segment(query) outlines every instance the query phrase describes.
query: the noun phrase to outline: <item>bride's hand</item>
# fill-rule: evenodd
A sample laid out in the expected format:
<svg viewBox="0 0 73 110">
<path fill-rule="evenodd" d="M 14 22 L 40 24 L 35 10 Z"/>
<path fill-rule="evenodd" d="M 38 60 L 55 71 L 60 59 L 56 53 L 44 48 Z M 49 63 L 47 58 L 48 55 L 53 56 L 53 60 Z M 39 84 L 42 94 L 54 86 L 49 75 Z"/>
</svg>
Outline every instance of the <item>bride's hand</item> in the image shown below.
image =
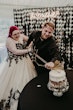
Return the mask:
<svg viewBox="0 0 73 110">
<path fill-rule="evenodd" d="M 29 51 L 27 52 L 31 52 L 32 50 L 32 48 L 30 47 L 26 49 Z"/>
</svg>

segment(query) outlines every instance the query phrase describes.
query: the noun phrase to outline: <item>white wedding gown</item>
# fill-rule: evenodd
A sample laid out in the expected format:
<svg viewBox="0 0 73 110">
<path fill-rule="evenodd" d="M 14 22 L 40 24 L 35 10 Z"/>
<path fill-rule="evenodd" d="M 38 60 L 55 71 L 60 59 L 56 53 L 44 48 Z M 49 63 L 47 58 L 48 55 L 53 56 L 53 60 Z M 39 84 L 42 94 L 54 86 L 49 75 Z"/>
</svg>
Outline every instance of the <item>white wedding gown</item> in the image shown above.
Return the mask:
<svg viewBox="0 0 73 110">
<path fill-rule="evenodd" d="M 21 92 L 27 83 L 35 77 L 37 76 L 35 69 L 31 60 L 30 61 L 30 56 L 29 58 L 28 54 L 20 55 L 15 55 L 11 52 L 8 49 L 8 57 L 6 61 L 4 62 L 4 66 L 0 74 L 0 104 L 1 110 L 7 110 L 6 108 L 6 107 L 10 108 L 8 110 L 17 110 L 18 98 Z M 16 43 L 16 47 L 19 49 L 23 49 L 24 48 L 24 44 L 18 43 Z"/>
</svg>

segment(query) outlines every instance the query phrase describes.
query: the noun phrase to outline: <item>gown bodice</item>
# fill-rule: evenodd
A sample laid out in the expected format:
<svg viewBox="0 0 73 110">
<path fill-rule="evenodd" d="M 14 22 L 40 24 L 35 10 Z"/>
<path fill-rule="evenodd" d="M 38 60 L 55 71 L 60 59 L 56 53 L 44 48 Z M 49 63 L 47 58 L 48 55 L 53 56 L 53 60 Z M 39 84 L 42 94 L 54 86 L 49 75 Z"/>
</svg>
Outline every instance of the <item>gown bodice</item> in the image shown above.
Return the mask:
<svg viewBox="0 0 73 110">
<path fill-rule="evenodd" d="M 9 61 L 9 66 L 11 66 L 11 63 L 13 59 L 14 59 L 17 64 L 18 62 L 18 60 L 21 59 L 22 61 L 22 58 L 27 56 L 27 54 L 18 55 L 14 54 L 8 49 L 7 48 L 8 58 L 7 56 L 7 61 Z M 22 50 L 26 48 L 26 42 L 22 43 L 24 44 L 18 43 L 16 43 L 16 48 Z"/>
</svg>

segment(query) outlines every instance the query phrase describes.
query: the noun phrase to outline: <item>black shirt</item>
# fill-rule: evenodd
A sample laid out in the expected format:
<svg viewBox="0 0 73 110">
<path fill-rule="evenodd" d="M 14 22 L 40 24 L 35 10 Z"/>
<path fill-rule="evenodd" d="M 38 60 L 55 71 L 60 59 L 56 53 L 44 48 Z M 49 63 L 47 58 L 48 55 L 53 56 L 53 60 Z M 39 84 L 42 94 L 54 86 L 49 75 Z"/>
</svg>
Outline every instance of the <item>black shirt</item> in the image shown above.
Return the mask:
<svg viewBox="0 0 73 110">
<path fill-rule="evenodd" d="M 54 39 L 52 35 L 50 38 L 49 38 L 45 40 L 43 40 L 39 37 L 41 37 L 41 31 L 35 31 L 34 33 L 33 31 L 29 37 L 28 43 L 26 44 L 29 44 L 32 40 L 34 44 L 33 45 L 37 51 L 37 54 L 41 57 L 48 62 L 51 61 L 55 62 L 53 61 L 57 60 L 61 60 L 60 54 L 57 46 L 56 43 L 55 39 Z M 38 62 L 42 64 L 42 63 L 39 59 Z"/>
</svg>

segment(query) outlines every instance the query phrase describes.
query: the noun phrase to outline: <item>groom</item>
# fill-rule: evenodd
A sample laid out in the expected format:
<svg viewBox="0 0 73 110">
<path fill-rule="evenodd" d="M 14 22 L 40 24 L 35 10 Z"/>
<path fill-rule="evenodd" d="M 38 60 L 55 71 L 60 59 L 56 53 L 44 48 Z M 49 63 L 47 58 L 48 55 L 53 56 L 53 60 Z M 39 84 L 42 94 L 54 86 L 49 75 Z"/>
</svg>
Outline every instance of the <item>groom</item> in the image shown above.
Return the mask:
<svg viewBox="0 0 73 110">
<path fill-rule="evenodd" d="M 35 66 L 36 72 L 37 70 L 38 75 L 44 74 L 48 74 L 48 73 L 55 65 L 55 61 L 61 61 L 60 52 L 59 54 L 58 45 L 57 47 L 56 42 L 53 36 L 54 28 L 55 30 L 55 25 L 51 22 L 46 22 L 48 23 L 44 23 L 42 27 L 41 31 L 35 31 L 30 34 L 29 39 L 27 43 L 28 46 L 32 40 L 33 42 L 33 51 L 34 49 L 37 50 L 37 54 L 41 57 L 46 61 L 45 65 L 40 59 L 36 58 L 36 62 L 33 62 Z"/>
</svg>

